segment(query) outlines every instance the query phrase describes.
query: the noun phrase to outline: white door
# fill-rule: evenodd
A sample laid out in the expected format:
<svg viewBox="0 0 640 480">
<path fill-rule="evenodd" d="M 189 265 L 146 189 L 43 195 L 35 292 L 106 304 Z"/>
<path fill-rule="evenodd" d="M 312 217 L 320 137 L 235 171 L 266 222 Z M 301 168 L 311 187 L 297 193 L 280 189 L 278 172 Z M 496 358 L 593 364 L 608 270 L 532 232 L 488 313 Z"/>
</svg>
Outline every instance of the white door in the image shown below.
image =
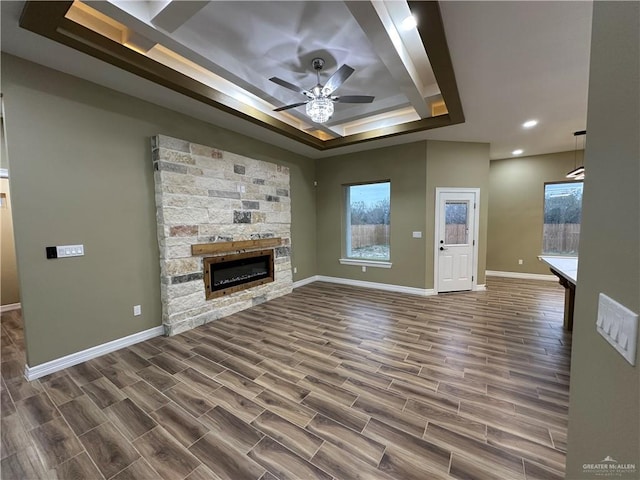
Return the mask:
<svg viewBox="0 0 640 480">
<path fill-rule="evenodd" d="M 477 203 L 480 192 L 475 189 L 465 189 L 461 190 L 449 189 L 437 189 L 436 222 L 436 284 L 437 292 L 444 292 L 472 290 L 474 283 L 477 231 Z"/>
</svg>

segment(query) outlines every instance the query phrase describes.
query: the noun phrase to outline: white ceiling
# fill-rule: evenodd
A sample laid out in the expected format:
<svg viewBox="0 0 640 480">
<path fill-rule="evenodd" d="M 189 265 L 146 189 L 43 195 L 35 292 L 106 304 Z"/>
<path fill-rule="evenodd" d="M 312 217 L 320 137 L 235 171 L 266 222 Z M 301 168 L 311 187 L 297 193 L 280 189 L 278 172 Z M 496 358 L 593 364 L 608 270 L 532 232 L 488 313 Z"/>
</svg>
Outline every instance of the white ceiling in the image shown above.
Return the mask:
<svg viewBox="0 0 640 480">
<path fill-rule="evenodd" d="M 316 158 L 425 139 L 488 142 L 492 159 L 510 157 L 513 149 L 522 148 L 525 155 L 574 150 L 574 131 L 586 129 L 587 96 L 592 2 L 469 2 L 447 1 L 441 3 L 442 15 L 466 123 L 338 148 L 322 152 L 276 133 L 220 111 L 18 27 L 18 20 L 25 2 L 2 2 L 2 50 L 260 139 L 298 153 Z M 306 99 L 267 80 L 274 75 L 307 89 L 316 83 L 309 61 L 319 55 L 327 61 L 325 80 L 336 68 L 345 63 L 357 70 L 337 91 L 343 95 L 376 95 L 376 101 L 369 105 L 337 104 L 333 125 L 396 108 L 420 106 L 415 99 L 434 92 L 432 73 L 420 56 L 424 51 L 412 54 L 421 81 L 407 82 L 412 68 L 396 68 L 397 62 L 376 29 L 367 28 L 369 18 L 357 11 L 364 9 L 364 2 L 239 2 L 211 1 L 175 21 L 179 14 L 150 23 L 148 9 L 167 2 L 94 2 L 90 4 L 154 42 L 163 37 L 182 55 L 276 106 Z M 538 126 L 527 131 L 520 125 L 531 118 L 539 121 Z M 291 112 L 300 122 L 306 120 L 302 107 Z M 390 11 L 406 3 L 390 2 Z M 403 39 L 411 47 L 411 39 Z"/>
</svg>

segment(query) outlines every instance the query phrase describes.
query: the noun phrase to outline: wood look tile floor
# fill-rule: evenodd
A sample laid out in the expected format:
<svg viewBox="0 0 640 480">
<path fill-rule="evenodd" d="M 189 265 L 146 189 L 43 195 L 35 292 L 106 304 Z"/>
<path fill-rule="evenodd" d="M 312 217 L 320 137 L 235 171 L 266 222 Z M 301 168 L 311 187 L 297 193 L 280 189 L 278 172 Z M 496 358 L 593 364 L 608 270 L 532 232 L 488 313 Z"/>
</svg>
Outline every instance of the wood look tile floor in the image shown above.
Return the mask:
<svg viewBox="0 0 640 480">
<path fill-rule="evenodd" d="M 376 479 L 561 479 L 564 475 L 568 408 L 571 335 L 562 329 L 563 289 L 554 283 L 490 278 L 487 291 L 421 297 L 317 282 L 297 289 L 293 293 L 171 338 L 158 337 L 30 382 L 24 380 L 24 341 L 19 310 L 2 314 L 1 449 L 1 478 L 6 479 L 165 479 L 169 480 Z"/>
</svg>

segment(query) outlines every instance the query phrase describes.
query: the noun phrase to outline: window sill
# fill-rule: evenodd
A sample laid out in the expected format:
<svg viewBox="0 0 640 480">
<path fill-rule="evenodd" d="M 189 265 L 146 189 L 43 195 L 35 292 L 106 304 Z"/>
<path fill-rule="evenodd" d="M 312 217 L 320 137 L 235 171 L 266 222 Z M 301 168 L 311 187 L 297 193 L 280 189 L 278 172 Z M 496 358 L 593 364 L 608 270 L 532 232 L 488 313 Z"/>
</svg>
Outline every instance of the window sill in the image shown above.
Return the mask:
<svg viewBox="0 0 640 480">
<path fill-rule="evenodd" d="M 345 265 L 363 266 L 379 268 L 391 268 L 393 263 L 385 261 L 366 260 L 354 259 L 350 259 L 340 258 L 339 260 L 340 264 Z"/>
</svg>

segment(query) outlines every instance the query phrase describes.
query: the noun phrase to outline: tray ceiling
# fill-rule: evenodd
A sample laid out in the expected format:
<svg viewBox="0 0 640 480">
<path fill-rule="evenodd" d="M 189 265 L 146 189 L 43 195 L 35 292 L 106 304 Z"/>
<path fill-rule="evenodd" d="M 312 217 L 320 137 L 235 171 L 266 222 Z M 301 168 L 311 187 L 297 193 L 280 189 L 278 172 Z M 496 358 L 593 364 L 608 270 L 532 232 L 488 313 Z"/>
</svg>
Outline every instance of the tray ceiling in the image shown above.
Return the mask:
<svg viewBox="0 0 640 480">
<path fill-rule="evenodd" d="M 76 2 L 28 2 L 22 15 L 21 26 L 94 56 L 196 99 L 264 126 L 320 150 L 344 146 L 369 140 L 459 123 L 464 120 L 437 2 L 355 2 L 321 1 L 314 2 L 212 1 L 190 2 L 106 1 Z M 339 95 L 370 95 L 376 98 L 371 104 L 335 104 L 335 113 L 327 123 L 315 123 L 305 113 L 304 106 L 280 112 L 273 112 L 279 106 L 306 101 L 306 97 L 268 80 L 277 77 L 308 90 L 317 83 L 311 60 L 318 56 L 326 61 L 320 80 L 322 84 L 344 63 L 356 70 L 335 92 Z M 413 15 L 419 25 L 406 28 L 402 22 Z"/>
</svg>

